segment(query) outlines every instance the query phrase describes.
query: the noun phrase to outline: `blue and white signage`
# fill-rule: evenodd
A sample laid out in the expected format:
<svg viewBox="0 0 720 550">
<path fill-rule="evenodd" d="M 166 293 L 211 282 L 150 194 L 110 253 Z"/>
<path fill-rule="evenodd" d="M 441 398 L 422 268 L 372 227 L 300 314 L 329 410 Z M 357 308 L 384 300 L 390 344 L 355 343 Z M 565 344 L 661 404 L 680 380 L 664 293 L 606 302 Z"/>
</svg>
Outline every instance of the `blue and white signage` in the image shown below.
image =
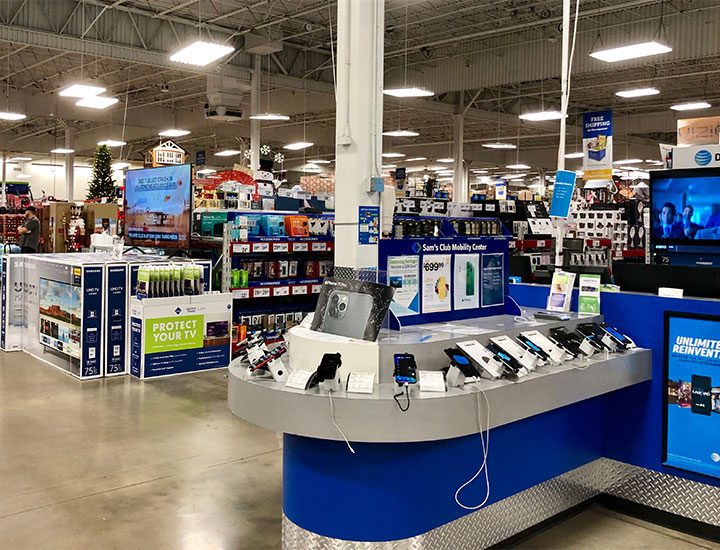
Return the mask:
<svg viewBox="0 0 720 550">
<path fill-rule="evenodd" d="M 556 180 L 554 185 L 552 198 L 549 215 L 556 217 L 566 218 L 568 217 L 575 186 L 576 175 L 574 171 L 556 171 Z"/>
<path fill-rule="evenodd" d="M 613 160 L 612 137 L 612 110 L 583 113 L 583 167 L 585 180 L 598 179 L 610 179 L 612 175 Z"/>
</svg>

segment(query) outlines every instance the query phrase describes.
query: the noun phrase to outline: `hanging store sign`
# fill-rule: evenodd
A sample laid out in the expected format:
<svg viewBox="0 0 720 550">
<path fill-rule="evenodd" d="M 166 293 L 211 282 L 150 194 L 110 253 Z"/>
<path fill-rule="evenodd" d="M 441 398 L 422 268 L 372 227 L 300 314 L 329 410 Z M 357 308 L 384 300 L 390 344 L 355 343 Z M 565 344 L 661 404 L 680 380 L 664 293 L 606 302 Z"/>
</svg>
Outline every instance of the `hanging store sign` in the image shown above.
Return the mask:
<svg viewBox="0 0 720 550">
<path fill-rule="evenodd" d="M 714 116 L 712 117 L 707 117 L 688 119 L 681 119 L 677 121 L 677 145 L 691 145 L 718 144 L 720 137 L 720 116 Z"/>
<path fill-rule="evenodd" d="M 612 175 L 613 160 L 612 135 L 612 110 L 583 113 L 583 149 L 584 153 L 583 167 L 585 180 L 600 179 L 610 179 Z"/>
</svg>

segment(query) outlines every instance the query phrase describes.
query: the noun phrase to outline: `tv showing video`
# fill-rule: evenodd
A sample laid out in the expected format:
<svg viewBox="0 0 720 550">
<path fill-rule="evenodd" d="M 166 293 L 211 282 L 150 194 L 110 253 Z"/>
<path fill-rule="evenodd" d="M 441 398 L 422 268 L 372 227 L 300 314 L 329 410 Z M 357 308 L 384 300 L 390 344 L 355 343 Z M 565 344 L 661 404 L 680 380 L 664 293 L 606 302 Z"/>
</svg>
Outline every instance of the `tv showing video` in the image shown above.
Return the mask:
<svg viewBox="0 0 720 550">
<path fill-rule="evenodd" d="M 650 171 L 651 223 L 651 241 L 653 246 L 674 245 L 711 246 L 720 247 L 720 169 L 716 168 L 698 169 Z"/>
<path fill-rule="evenodd" d="M 188 248 L 190 239 L 192 190 L 191 165 L 183 164 L 130 171 L 126 172 L 125 187 L 125 239 L 130 245 L 165 248 Z"/>
<path fill-rule="evenodd" d="M 75 358 L 80 359 L 81 309 L 81 287 L 41 278 L 39 282 L 39 341 L 47 347 Z"/>
</svg>

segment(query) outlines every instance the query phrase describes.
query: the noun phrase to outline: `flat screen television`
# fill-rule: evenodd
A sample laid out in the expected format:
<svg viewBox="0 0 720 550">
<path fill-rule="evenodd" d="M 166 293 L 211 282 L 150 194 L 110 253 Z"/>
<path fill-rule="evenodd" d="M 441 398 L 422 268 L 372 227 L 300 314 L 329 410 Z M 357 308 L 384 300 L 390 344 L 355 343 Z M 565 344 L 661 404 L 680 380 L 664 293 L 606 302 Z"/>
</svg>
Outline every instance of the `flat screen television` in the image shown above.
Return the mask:
<svg viewBox="0 0 720 550">
<path fill-rule="evenodd" d="M 125 239 L 127 243 L 136 246 L 183 249 L 189 248 L 191 227 L 192 181 L 191 165 L 185 164 L 145 169 L 126 171 L 124 208 L 125 216 Z"/>
<path fill-rule="evenodd" d="M 720 253 L 720 168 L 701 168 L 696 169 L 661 170 L 650 172 L 650 185 L 651 245 L 655 251 L 680 252 Z"/>
<path fill-rule="evenodd" d="M 47 347 L 74 358 L 80 359 L 81 309 L 81 287 L 40 277 L 39 284 L 39 341 Z"/>
</svg>

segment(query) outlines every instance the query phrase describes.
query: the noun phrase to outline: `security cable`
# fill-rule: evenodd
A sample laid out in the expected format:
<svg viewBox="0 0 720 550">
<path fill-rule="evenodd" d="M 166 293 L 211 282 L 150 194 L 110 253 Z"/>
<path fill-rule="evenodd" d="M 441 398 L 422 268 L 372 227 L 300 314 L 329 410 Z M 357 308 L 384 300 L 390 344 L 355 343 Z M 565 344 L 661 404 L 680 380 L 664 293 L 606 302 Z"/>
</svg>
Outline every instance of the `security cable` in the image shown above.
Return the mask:
<svg viewBox="0 0 720 550">
<path fill-rule="evenodd" d="M 331 420 L 335 427 L 338 431 L 342 437 L 345 442 L 351 453 L 355 454 L 355 451 L 349 441 L 347 437 L 343 431 L 336 422 L 335 415 L 334 405 L 332 397 L 332 391 L 328 392 L 330 407 L 330 414 Z"/>
<path fill-rule="evenodd" d="M 490 411 L 490 405 L 486 393 L 476 385 L 474 385 L 476 397 L 477 418 L 479 426 L 479 432 L 483 457 L 482 463 L 475 475 L 458 488 L 454 496 L 456 504 L 462 508 L 471 511 L 480 509 L 488 502 L 490 494 L 490 487 L 487 460 L 489 452 Z M 486 493 L 485 497 L 481 503 L 475 506 L 468 506 L 460 502 L 459 497 L 460 492 L 478 478 L 484 472 L 486 487 Z M 486 413 L 485 434 L 483 434 L 483 430 L 481 410 L 481 405 L 479 395 L 481 392 L 485 400 L 486 408 Z"/>
<path fill-rule="evenodd" d="M 398 398 L 403 395 L 402 391 L 398 393 L 393 395 L 395 401 L 402 412 L 406 412 L 410 409 L 409 387 L 406 382 L 404 385 L 404 392 L 407 400 L 407 404 L 405 408 L 403 408 Z"/>
</svg>

